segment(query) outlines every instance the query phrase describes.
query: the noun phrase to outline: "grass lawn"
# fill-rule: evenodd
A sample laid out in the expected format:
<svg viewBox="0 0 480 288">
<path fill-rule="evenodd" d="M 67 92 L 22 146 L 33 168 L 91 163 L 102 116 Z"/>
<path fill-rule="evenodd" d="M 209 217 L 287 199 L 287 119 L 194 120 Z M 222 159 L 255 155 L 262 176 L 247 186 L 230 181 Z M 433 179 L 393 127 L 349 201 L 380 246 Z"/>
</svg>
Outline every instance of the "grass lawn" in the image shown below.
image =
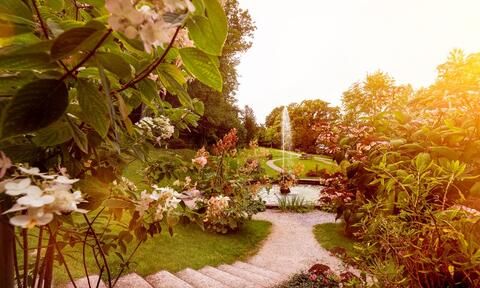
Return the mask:
<svg viewBox="0 0 480 288">
<path fill-rule="evenodd" d="M 225 263 L 229 264 L 239 260 L 244 260 L 258 251 L 263 240 L 269 235 L 271 223 L 264 221 L 255 221 L 251 220 L 238 233 L 225 235 L 216 234 L 202 231 L 196 224 L 178 225 L 174 228 L 174 234 L 171 238 L 166 229 L 160 234 L 142 244 L 133 258 L 133 263 L 125 273 L 132 272 L 145 276 L 163 270 L 174 272 L 190 267 L 196 270 L 207 265 L 216 266 Z M 74 248 L 65 248 L 70 256 L 66 259 L 74 278 L 84 277 L 83 266 L 81 255 L 82 251 L 81 246 Z M 63 267 L 55 267 L 55 283 L 64 283 L 70 281 Z M 113 274 L 119 270 L 120 259 L 112 252 L 108 257 Z M 90 257 L 87 262 L 90 269 L 90 274 L 98 273 L 93 257 Z M 131 242 L 128 247 L 128 251 L 132 250 L 136 243 Z"/>
<path fill-rule="evenodd" d="M 322 155 L 313 155 L 313 159 L 299 159 L 297 155 L 290 152 L 285 152 L 285 166 L 288 170 L 292 170 L 297 165 L 303 166 L 303 171 L 300 177 L 303 178 L 311 178 L 306 176 L 307 171 L 318 169 L 319 170 L 325 169 L 329 172 L 335 172 L 339 169 L 337 164 L 330 159 Z M 264 155 L 268 153 L 272 154 L 275 166 L 283 167 L 282 159 L 282 150 L 270 148 L 260 147 L 256 149 L 244 149 L 239 152 L 238 156 L 240 160 L 245 160 L 249 157 L 259 157 L 261 166 L 265 171 L 268 176 L 273 178 L 277 177 L 279 173 L 266 164 L 268 160 Z"/>
<path fill-rule="evenodd" d="M 196 224 L 178 225 L 174 228 L 173 238 L 165 228 L 161 234 L 157 235 L 141 245 L 132 260 L 132 265 L 123 273 L 134 272 L 144 276 L 163 270 L 174 272 L 187 268 L 199 269 L 207 265 L 216 266 L 226 263 L 232 263 L 238 260 L 244 260 L 257 252 L 262 242 L 270 232 L 271 223 L 264 221 L 255 221 L 251 220 L 236 234 L 223 235 L 202 231 Z M 66 259 L 74 278 L 80 278 L 85 276 L 82 260 L 82 246 L 77 246 L 73 248 L 66 246 L 65 251 L 68 255 Z M 140 190 L 148 187 L 144 177 L 144 167 L 141 161 L 135 160 L 128 164 L 123 175 L 135 183 Z M 54 267 L 55 283 L 64 283 L 69 281 L 68 276 L 62 265 L 61 267 Z M 115 253 L 110 253 L 108 259 L 113 276 L 117 274 L 121 261 Z M 91 275 L 99 273 L 93 257 L 89 248 L 87 255 L 87 264 Z M 186 149 L 172 150 L 183 157 L 185 161 L 190 161 L 197 151 Z M 152 149 L 149 156 L 154 160 L 159 159 L 167 152 L 161 149 Z M 136 242 L 132 242 L 127 246 L 128 252 L 126 258 L 136 246 Z M 169 185 L 175 180 L 166 180 L 158 185 Z M 114 231 L 121 228 L 115 226 L 109 227 Z M 104 272 L 103 278 L 107 277 Z"/>
<path fill-rule="evenodd" d="M 336 247 L 340 247 L 346 249 L 347 255 L 352 257 L 355 256 L 356 252 L 354 249 L 354 245 L 355 241 L 347 237 L 344 233 L 344 223 L 323 223 L 315 226 L 313 231 L 316 239 L 322 247 L 329 251 Z"/>
</svg>

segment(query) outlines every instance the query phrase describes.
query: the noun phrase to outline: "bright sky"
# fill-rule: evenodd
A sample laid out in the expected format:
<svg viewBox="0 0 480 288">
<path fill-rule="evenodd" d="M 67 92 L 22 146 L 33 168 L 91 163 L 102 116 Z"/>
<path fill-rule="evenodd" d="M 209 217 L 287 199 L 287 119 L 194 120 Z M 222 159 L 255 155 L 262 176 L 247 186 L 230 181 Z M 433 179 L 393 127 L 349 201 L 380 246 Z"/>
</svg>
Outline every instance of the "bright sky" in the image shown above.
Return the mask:
<svg viewBox="0 0 480 288">
<path fill-rule="evenodd" d="M 430 84 L 436 76 L 436 66 L 445 61 L 450 50 L 461 47 L 466 53 L 480 52 L 480 0 L 289 0 L 240 0 L 241 7 L 249 10 L 257 26 L 253 47 L 243 57 L 239 67 L 240 81 L 238 104 L 242 107 L 247 104 L 253 108 L 257 117 L 257 121 L 263 123 L 266 116 L 276 106 L 309 99 L 321 99 L 336 105 L 341 104 L 341 94 L 354 82 L 363 79 L 368 72 L 373 72 L 379 69 L 389 73 L 400 83 L 410 83 L 416 88 Z"/>
</svg>

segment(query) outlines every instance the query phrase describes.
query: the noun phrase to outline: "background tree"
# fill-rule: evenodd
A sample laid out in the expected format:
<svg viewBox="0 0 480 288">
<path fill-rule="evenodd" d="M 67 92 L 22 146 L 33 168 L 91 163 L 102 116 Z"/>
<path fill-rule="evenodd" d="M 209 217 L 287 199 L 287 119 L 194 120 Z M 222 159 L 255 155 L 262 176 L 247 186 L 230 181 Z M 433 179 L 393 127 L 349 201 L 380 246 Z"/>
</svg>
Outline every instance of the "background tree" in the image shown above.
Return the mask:
<svg viewBox="0 0 480 288">
<path fill-rule="evenodd" d="M 223 77 L 224 83 L 222 92 L 218 92 L 196 80 L 193 81 L 189 87 L 189 94 L 205 103 L 205 109 L 204 114 L 198 123 L 198 127 L 194 128 L 191 133 L 182 135 L 183 140 L 192 144 L 199 146 L 209 143 L 213 143 L 233 128 L 237 129 L 240 144 L 245 142 L 245 130 L 240 120 L 241 113 L 240 109 L 236 106 L 236 94 L 238 87 L 238 77 L 237 66 L 240 62 L 240 55 L 248 50 L 252 45 L 253 32 L 256 28 L 252 19 L 248 11 L 240 8 L 238 0 L 225 0 L 224 7 L 227 15 L 229 26 L 229 31 L 222 55 L 219 58 L 219 63 L 220 71 Z M 196 144 L 191 142 L 196 140 Z"/>
<path fill-rule="evenodd" d="M 361 121 L 367 117 L 371 120 L 382 118 L 383 114 L 388 111 L 399 110 L 405 105 L 411 96 L 413 91 L 410 85 L 396 85 L 394 79 L 389 75 L 381 71 L 367 75 L 364 81 L 354 83 L 348 90 L 343 93 L 342 101 L 345 112 L 345 118 L 347 122 L 357 121 Z"/>
<path fill-rule="evenodd" d="M 258 127 L 253 109 L 247 105 L 246 105 L 244 110 L 243 113 L 243 125 L 246 131 L 245 138 L 246 143 L 251 143 L 249 142 L 257 138 L 258 134 Z"/>
<path fill-rule="evenodd" d="M 332 107 L 326 102 L 317 98 L 316 100 L 305 100 L 300 103 L 293 103 L 288 106 L 288 109 L 292 127 L 293 148 L 305 152 L 312 153 L 316 153 L 316 141 L 319 135 L 319 132 L 313 129 L 316 123 L 334 121 L 339 118 L 339 111 L 338 107 Z M 266 143 L 267 141 L 271 145 L 278 148 L 280 147 L 281 139 L 281 115 L 284 106 L 280 106 L 273 109 L 271 113 L 266 117 L 265 130 L 260 142 Z"/>
</svg>

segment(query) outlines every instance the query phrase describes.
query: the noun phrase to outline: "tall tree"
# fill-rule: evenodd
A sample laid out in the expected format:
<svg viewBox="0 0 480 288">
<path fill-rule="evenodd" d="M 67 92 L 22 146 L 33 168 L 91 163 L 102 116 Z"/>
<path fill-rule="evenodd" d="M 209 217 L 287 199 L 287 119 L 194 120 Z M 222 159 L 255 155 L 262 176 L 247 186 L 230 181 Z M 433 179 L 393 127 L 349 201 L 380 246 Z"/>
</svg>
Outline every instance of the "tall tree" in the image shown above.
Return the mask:
<svg viewBox="0 0 480 288">
<path fill-rule="evenodd" d="M 377 71 L 372 74 L 368 74 L 364 81 L 354 83 L 348 90 L 343 93 L 342 99 L 347 121 L 361 121 L 366 118 L 373 120 L 382 116 L 386 112 L 401 109 L 405 106 L 412 94 L 413 88 L 409 85 L 396 85 L 394 79 L 388 74 L 381 71 Z"/>
<path fill-rule="evenodd" d="M 258 127 L 253 109 L 247 105 L 246 105 L 243 112 L 243 125 L 245 129 L 246 134 L 245 135 L 245 139 L 246 143 L 248 143 L 253 140 L 257 138 L 258 134 Z"/>
<path fill-rule="evenodd" d="M 236 93 L 239 85 L 238 78 L 237 66 L 240 62 L 240 55 L 248 50 L 252 45 L 253 33 L 256 28 L 252 19 L 248 11 L 240 8 L 238 0 L 225 0 L 224 5 L 229 24 L 229 30 L 222 56 L 219 57 L 220 69 L 224 82 L 223 89 L 221 93 L 214 90 L 195 80 L 189 87 L 189 92 L 192 98 L 197 98 L 204 102 L 205 106 L 204 114 L 199 122 L 199 126 L 192 131 L 187 137 L 181 137 L 187 141 L 198 140 L 197 146 L 213 142 L 226 133 L 232 128 L 237 128 L 241 143 L 245 141 L 245 130 L 240 120 L 241 113 L 240 109 L 236 106 Z"/>
</svg>

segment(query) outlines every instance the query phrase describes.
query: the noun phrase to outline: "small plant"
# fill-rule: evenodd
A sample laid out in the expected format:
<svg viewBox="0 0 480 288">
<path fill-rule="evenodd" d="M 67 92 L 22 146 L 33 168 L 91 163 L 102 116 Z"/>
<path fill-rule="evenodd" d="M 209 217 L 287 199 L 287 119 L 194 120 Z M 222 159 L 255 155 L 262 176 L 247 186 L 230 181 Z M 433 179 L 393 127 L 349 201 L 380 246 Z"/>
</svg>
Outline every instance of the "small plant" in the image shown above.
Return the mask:
<svg viewBox="0 0 480 288">
<path fill-rule="evenodd" d="M 292 195 L 290 196 L 280 196 L 282 197 L 277 196 L 278 206 L 281 211 L 286 212 L 291 212 L 304 213 L 312 211 L 314 208 L 314 204 L 305 200 L 305 198 L 299 195 Z"/>
</svg>

